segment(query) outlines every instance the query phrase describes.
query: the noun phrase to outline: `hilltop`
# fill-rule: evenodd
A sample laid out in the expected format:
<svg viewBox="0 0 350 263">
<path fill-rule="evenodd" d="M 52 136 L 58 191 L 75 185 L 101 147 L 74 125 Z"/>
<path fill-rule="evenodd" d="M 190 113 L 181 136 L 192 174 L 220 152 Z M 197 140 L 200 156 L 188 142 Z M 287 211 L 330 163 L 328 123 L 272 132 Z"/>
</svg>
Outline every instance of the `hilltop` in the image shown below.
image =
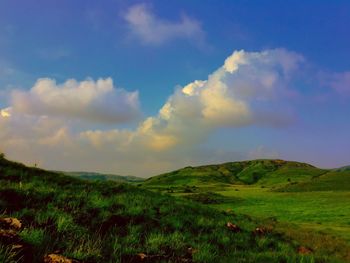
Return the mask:
<svg viewBox="0 0 350 263">
<path fill-rule="evenodd" d="M 331 250 L 313 250 L 304 245 L 304 241 L 293 240 L 277 230 L 275 221 L 257 221 L 250 217 L 226 211 L 219 211 L 204 205 L 183 199 L 155 193 L 126 184 L 107 181 L 87 181 L 52 172 L 29 167 L 0 158 L 0 198 L 1 218 L 10 217 L 20 220 L 22 227 L 16 232 L 2 229 L 0 241 L 0 262 L 41 262 L 45 254 L 57 253 L 80 262 L 136 262 L 142 260 L 146 262 L 265 262 L 304 262 L 327 261 L 335 256 Z"/>
</svg>

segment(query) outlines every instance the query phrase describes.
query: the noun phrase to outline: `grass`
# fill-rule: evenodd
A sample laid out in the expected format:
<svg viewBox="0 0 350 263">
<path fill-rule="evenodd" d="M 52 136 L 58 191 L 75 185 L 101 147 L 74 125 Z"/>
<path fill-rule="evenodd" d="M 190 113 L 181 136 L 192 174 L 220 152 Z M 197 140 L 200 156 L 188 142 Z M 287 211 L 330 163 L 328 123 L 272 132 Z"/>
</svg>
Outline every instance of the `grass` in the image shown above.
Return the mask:
<svg viewBox="0 0 350 263">
<path fill-rule="evenodd" d="M 233 189 L 226 189 L 226 191 L 219 191 L 217 192 L 228 198 L 240 198 L 241 202 L 221 204 L 216 206 L 221 209 L 233 209 L 235 212 L 252 215 L 258 217 L 274 217 L 281 221 L 285 222 L 294 223 L 318 230 L 322 230 L 327 233 L 339 235 L 350 241 L 350 201 L 350 192 L 338 191 L 333 192 L 329 191 L 305 192 L 286 192 L 288 193 L 273 192 L 266 189 L 262 189 L 258 187 L 242 186 L 238 187 L 239 191 L 235 191 L 236 187 Z"/>
<path fill-rule="evenodd" d="M 350 172 L 343 169 L 339 170 L 331 170 L 319 169 L 307 164 L 274 160 L 256 160 L 256 161 L 232 163 L 186 168 L 170 173 L 158 176 L 145 181 L 143 187 L 159 192 L 166 192 L 175 196 L 193 200 L 221 211 L 230 211 L 237 214 L 244 214 L 249 215 L 262 222 L 266 220 L 276 220 L 279 231 L 292 239 L 305 243 L 316 250 L 326 250 L 333 254 L 350 261 Z M 213 177 L 209 180 L 211 173 L 213 173 Z M 188 174 L 189 179 L 185 181 Z"/>
<path fill-rule="evenodd" d="M 20 218 L 24 227 L 19 233 L 19 237 L 26 246 L 24 255 L 11 250 L 10 245 L 1 241 L 0 258 L 5 262 L 19 261 L 42 262 L 43 255 L 57 251 L 66 256 L 85 262 L 132 262 L 138 253 L 145 253 L 150 257 L 152 262 L 179 262 L 185 260 L 199 262 L 336 262 L 338 256 L 327 250 L 315 250 L 315 253 L 308 255 L 300 255 L 296 251 L 299 246 L 305 244 L 279 232 L 275 223 L 267 221 L 263 224 L 270 226 L 270 231 L 263 236 L 258 236 L 251 233 L 259 223 L 250 217 L 227 211 L 221 211 L 194 201 L 153 192 L 130 185 L 113 182 L 86 181 L 51 172 L 25 166 L 0 158 L 0 215 Z M 238 224 L 242 231 L 235 233 L 225 227 L 228 221 Z M 194 252 L 189 254 L 189 247 Z M 340 255 L 339 260 L 345 260 Z M 212 198 L 219 197 L 214 194 Z"/>
<path fill-rule="evenodd" d="M 302 182 L 295 184 L 290 184 L 278 189 L 279 191 L 292 192 L 301 192 L 324 191 L 350 191 L 350 171 L 343 170 L 345 171 L 338 171 L 340 172 L 331 171 L 320 176 L 315 177 L 310 180 Z"/>
<path fill-rule="evenodd" d="M 9 263 L 16 263 L 20 261 L 18 258 L 17 254 L 11 247 L 0 244 L 0 262 Z"/>
</svg>

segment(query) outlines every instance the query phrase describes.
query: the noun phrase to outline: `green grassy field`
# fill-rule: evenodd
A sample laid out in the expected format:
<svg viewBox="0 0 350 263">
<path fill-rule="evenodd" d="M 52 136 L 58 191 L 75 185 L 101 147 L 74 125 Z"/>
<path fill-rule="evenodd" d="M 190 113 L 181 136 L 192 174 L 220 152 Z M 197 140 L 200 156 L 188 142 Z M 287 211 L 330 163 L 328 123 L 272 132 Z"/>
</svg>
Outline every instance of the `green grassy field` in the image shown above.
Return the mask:
<svg viewBox="0 0 350 263">
<path fill-rule="evenodd" d="M 236 197 L 240 198 L 240 202 L 235 202 L 232 206 L 230 203 L 218 204 L 217 207 L 223 209 L 231 209 L 238 213 L 242 213 L 260 217 L 274 217 L 281 221 L 296 224 L 314 229 L 321 230 L 325 232 L 343 237 L 350 242 L 350 191 L 321 191 L 299 192 L 290 192 L 286 193 L 272 192 L 267 189 L 262 189 L 258 187 L 243 186 L 239 186 L 231 189 L 229 188 L 224 191 L 218 191 L 216 192 L 226 197 Z"/>
<path fill-rule="evenodd" d="M 223 211 L 183 198 L 177 198 L 153 192 L 130 185 L 107 181 L 86 181 L 51 172 L 25 166 L 0 158 L 0 217 L 15 217 L 22 221 L 23 226 L 15 235 L 14 239 L 8 240 L 5 235 L 0 237 L 0 262 L 42 262 L 44 255 L 55 252 L 82 262 L 137 262 L 139 253 L 143 253 L 147 256 L 144 262 L 311 262 L 347 262 L 347 246 L 339 240 L 333 238 L 322 243 L 318 249 L 314 249 L 310 254 L 298 254 L 299 246 L 311 247 L 310 240 L 304 240 L 281 231 L 281 225 L 272 220 L 258 220 L 235 212 Z M 239 225 L 240 231 L 236 232 L 231 230 L 225 225 L 229 222 Z M 263 234 L 253 234 L 257 226 L 265 228 Z M 334 247 L 340 247 L 339 251 L 334 251 Z M 312 237 L 320 239 L 321 235 Z M 22 246 L 19 250 L 18 243 Z"/>
<path fill-rule="evenodd" d="M 312 241 L 316 248 L 333 238 L 347 244 L 348 254 L 349 256 L 350 232 L 350 172 L 343 169 L 338 171 L 321 169 L 305 164 L 275 160 L 258 160 L 247 162 L 229 163 L 218 165 L 186 168 L 146 180 L 143 186 L 154 191 L 167 192 L 173 195 L 197 201 L 219 210 L 230 211 L 239 214 L 244 214 L 252 216 L 258 220 L 275 220 L 279 222 L 280 230 L 294 238 L 305 241 Z M 340 248 L 334 247 L 334 254 Z M 186 175 L 189 179 L 186 182 Z"/>
</svg>

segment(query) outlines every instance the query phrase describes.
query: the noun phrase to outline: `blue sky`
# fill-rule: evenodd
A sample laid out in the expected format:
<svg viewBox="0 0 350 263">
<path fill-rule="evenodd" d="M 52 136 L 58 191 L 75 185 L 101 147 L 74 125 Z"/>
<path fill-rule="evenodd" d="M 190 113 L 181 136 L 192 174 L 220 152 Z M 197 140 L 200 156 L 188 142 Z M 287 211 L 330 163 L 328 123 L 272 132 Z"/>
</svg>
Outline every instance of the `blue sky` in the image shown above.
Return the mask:
<svg viewBox="0 0 350 263">
<path fill-rule="evenodd" d="M 120 1 L 29 1 L 7 0 L 0 2 L 0 109 L 12 117 L 2 117 L 0 137 L 4 142 L 0 147 L 8 156 L 29 163 L 36 162 L 46 168 L 94 170 L 128 174 L 147 175 L 188 165 L 254 158 L 279 158 L 306 161 L 322 167 L 333 167 L 350 164 L 349 106 L 350 92 L 350 3 L 346 1 Z M 237 63 L 244 66 L 249 59 L 250 73 L 258 71 L 262 74 L 276 74 L 281 77 L 273 93 L 261 94 L 252 79 L 238 70 L 232 81 L 224 82 L 233 102 L 241 102 L 254 117 L 246 122 L 232 120 L 245 118 L 228 115 L 237 113 L 231 107 L 225 112 L 219 104 L 223 101 L 204 102 L 204 96 L 192 93 L 185 96 L 199 96 L 202 114 L 215 111 L 220 112 L 219 120 L 224 115 L 232 121 L 211 122 L 201 126 L 203 122 L 190 121 L 191 116 L 176 117 L 176 126 L 184 128 L 176 135 L 170 120 L 157 114 L 168 101 L 175 112 L 184 105 L 177 91 L 196 80 L 207 80 L 209 75 L 217 71 L 235 50 L 246 52 Z M 134 139 L 149 117 L 162 124 L 152 124 L 152 138 Z M 293 77 L 283 76 L 278 68 L 286 60 L 294 62 Z M 50 89 L 40 95 L 34 85 L 41 78 L 56 80 L 55 84 L 43 81 L 42 86 L 48 85 Z M 130 133 L 123 140 L 132 141 L 133 150 L 121 148 L 118 132 Z M 277 49 L 285 52 L 269 52 L 267 59 L 278 57 L 274 65 L 262 63 L 264 51 Z M 174 142 L 166 150 L 158 149 L 159 143 L 169 143 L 170 137 L 176 141 L 185 141 L 186 147 Z M 247 82 L 255 88 L 249 99 L 241 89 Z M 96 153 L 69 161 L 84 149 Z M 77 88 L 87 78 L 96 89 Z M 50 140 L 50 154 L 44 145 L 48 138 L 56 138 L 57 148 Z M 97 79 L 112 78 L 113 84 L 106 82 L 98 89 Z M 96 143 L 96 131 L 104 138 L 111 137 L 110 141 Z M 86 132 L 90 132 L 88 142 L 76 143 Z M 144 146 L 142 140 L 155 141 L 151 149 Z M 19 126 L 28 131 L 26 135 L 13 132 Z M 34 132 L 30 123 L 39 123 L 44 126 Z M 69 79 L 76 79 L 77 85 L 63 84 Z M 65 87 L 76 95 L 71 96 L 61 92 Z M 57 107 L 52 106 L 51 97 L 60 100 Z M 260 61 L 255 60 L 253 52 L 261 54 Z M 177 136 L 192 138 L 190 144 Z M 114 150 L 104 148 L 103 144 L 116 146 Z M 199 129 L 189 130 L 186 126 L 191 124 Z M 186 104 L 186 113 L 194 109 Z M 283 116 L 272 116 L 279 111 Z M 141 164 L 135 169 L 134 161 Z M 51 121 L 42 121 L 45 116 Z M 265 65 L 270 71 L 264 71 Z"/>
</svg>

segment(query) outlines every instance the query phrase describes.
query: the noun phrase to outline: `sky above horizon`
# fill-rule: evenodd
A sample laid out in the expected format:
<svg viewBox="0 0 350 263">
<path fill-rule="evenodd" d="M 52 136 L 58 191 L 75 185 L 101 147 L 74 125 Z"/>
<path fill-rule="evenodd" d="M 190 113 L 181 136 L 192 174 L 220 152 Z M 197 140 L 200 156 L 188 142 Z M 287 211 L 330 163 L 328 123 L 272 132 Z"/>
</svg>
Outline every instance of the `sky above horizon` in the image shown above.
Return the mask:
<svg viewBox="0 0 350 263">
<path fill-rule="evenodd" d="M 350 1 L 133 1 L 115 0 L 89 1 L 85 0 L 35 1 L 3 0 L 0 4 L 0 152 L 4 152 L 8 158 L 49 169 L 73 171 L 94 171 L 146 177 L 186 166 L 261 158 L 276 158 L 306 162 L 326 169 L 350 164 Z"/>
</svg>

